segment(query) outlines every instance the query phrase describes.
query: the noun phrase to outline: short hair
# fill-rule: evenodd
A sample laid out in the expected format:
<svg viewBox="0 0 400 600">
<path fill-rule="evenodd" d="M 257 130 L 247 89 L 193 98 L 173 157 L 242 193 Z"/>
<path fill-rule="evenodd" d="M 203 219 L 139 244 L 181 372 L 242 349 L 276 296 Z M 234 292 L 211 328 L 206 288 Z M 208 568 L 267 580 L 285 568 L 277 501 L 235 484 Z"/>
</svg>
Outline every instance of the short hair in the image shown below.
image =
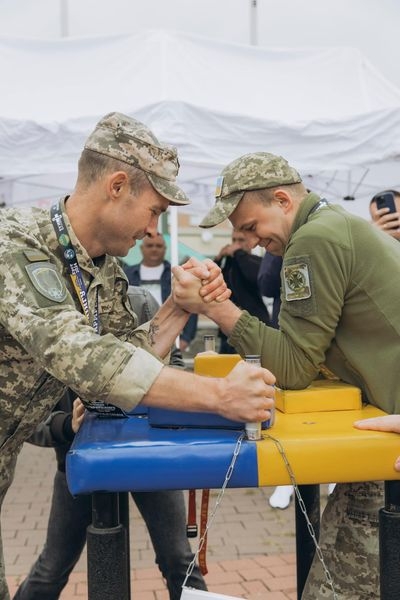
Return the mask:
<svg viewBox="0 0 400 600">
<path fill-rule="evenodd" d="M 88 149 L 84 149 L 81 154 L 78 164 L 78 184 L 85 189 L 104 175 L 108 173 L 112 173 L 118 171 L 123 171 L 127 174 L 132 194 L 136 196 L 140 194 L 142 190 L 151 185 L 151 184 L 144 171 L 119 160 L 103 155 Z"/>
</svg>

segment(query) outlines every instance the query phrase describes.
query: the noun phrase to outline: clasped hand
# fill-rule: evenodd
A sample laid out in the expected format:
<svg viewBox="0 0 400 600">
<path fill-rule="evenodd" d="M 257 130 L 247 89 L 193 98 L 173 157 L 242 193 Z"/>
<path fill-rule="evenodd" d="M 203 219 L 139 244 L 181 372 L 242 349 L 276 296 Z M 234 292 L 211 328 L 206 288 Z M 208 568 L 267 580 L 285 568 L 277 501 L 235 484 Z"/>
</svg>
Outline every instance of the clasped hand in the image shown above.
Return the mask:
<svg viewBox="0 0 400 600">
<path fill-rule="evenodd" d="M 172 292 L 175 303 L 182 308 L 193 313 L 201 313 L 205 305 L 213 301 L 222 302 L 230 298 L 232 292 L 227 286 L 222 275 L 220 267 L 214 263 L 211 259 L 206 259 L 202 262 L 192 256 L 187 262 L 180 266 L 173 267 L 172 270 L 174 276 L 172 284 Z"/>
</svg>

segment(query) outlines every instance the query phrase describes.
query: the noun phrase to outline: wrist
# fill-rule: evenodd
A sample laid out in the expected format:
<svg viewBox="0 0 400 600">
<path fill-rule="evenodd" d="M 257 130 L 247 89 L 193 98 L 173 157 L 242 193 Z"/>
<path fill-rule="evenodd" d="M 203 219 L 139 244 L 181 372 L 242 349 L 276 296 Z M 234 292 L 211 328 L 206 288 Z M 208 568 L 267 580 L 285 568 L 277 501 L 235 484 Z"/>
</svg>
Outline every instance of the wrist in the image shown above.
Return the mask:
<svg viewBox="0 0 400 600">
<path fill-rule="evenodd" d="M 199 385 L 201 380 L 201 383 L 207 385 L 202 395 L 202 404 L 206 400 L 206 405 L 202 409 L 216 414 L 223 415 L 223 404 L 227 396 L 227 387 L 226 378 L 216 377 L 208 377 L 200 376 Z M 202 389 L 200 385 L 198 389 Z"/>
<path fill-rule="evenodd" d="M 204 309 L 202 313 L 213 321 L 222 328 L 224 328 L 232 326 L 232 328 L 243 312 L 230 300 L 225 300 L 222 302 L 218 302 L 214 301 L 209 303 L 204 303 Z"/>
<path fill-rule="evenodd" d="M 191 313 L 178 305 L 174 300 L 172 294 L 164 301 L 163 306 L 169 309 L 171 316 L 174 315 L 179 317 L 180 316 L 184 316 L 184 314 L 187 318 Z"/>
</svg>

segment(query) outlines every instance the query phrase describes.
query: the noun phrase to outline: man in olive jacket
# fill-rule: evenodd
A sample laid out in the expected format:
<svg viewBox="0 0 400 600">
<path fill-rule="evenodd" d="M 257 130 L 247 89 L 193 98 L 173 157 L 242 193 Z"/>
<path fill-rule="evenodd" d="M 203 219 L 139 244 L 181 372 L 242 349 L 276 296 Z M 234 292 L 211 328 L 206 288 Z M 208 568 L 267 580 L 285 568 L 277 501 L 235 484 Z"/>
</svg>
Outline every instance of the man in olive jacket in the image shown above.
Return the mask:
<svg viewBox="0 0 400 600">
<path fill-rule="evenodd" d="M 400 244 L 365 221 L 307 191 L 298 172 L 281 157 L 260 152 L 243 156 L 227 165 L 218 181 L 215 205 L 200 225 L 211 228 L 229 218 L 234 229 L 244 233 L 251 248 L 260 245 L 271 254 L 283 257 L 280 330 L 273 329 L 228 301 L 221 307 L 214 303 L 206 305 L 198 298 L 198 283 L 177 266 L 174 298 L 181 307 L 194 312 L 201 312 L 216 322 L 240 354 L 260 353 L 262 364 L 275 374 L 278 387 L 295 389 L 307 387 L 320 373 L 337 378 L 361 388 L 364 400 L 390 413 L 400 413 L 400 391 L 398 366 L 400 361 Z M 383 506 L 382 484 L 377 482 L 338 484 L 329 499 L 322 519 L 320 539 L 325 562 L 332 576 L 335 590 L 340 600 L 363 600 L 379 597 L 378 530 L 378 509 Z M 318 556 L 314 561 L 302 596 L 303 600 L 333 597 Z"/>
</svg>

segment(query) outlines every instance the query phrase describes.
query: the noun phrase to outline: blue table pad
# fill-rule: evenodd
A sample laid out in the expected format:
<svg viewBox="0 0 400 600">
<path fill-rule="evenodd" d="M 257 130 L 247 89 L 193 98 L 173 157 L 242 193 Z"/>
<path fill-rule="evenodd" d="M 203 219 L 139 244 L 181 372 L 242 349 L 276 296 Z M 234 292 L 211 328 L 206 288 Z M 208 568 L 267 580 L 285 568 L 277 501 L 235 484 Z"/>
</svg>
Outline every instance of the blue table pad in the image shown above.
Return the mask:
<svg viewBox="0 0 400 600">
<path fill-rule="evenodd" d="M 180 428 L 174 429 L 150 427 L 146 416 L 130 416 L 126 418 L 105 419 L 89 413 L 85 418 L 67 456 L 67 478 L 70 491 L 74 495 L 98 492 L 150 491 L 172 489 L 222 488 L 226 473 L 231 462 L 235 446 L 241 432 L 232 430 Z M 243 440 L 239 454 L 228 487 L 258 487 L 257 449 L 256 443 Z"/>
</svg>

